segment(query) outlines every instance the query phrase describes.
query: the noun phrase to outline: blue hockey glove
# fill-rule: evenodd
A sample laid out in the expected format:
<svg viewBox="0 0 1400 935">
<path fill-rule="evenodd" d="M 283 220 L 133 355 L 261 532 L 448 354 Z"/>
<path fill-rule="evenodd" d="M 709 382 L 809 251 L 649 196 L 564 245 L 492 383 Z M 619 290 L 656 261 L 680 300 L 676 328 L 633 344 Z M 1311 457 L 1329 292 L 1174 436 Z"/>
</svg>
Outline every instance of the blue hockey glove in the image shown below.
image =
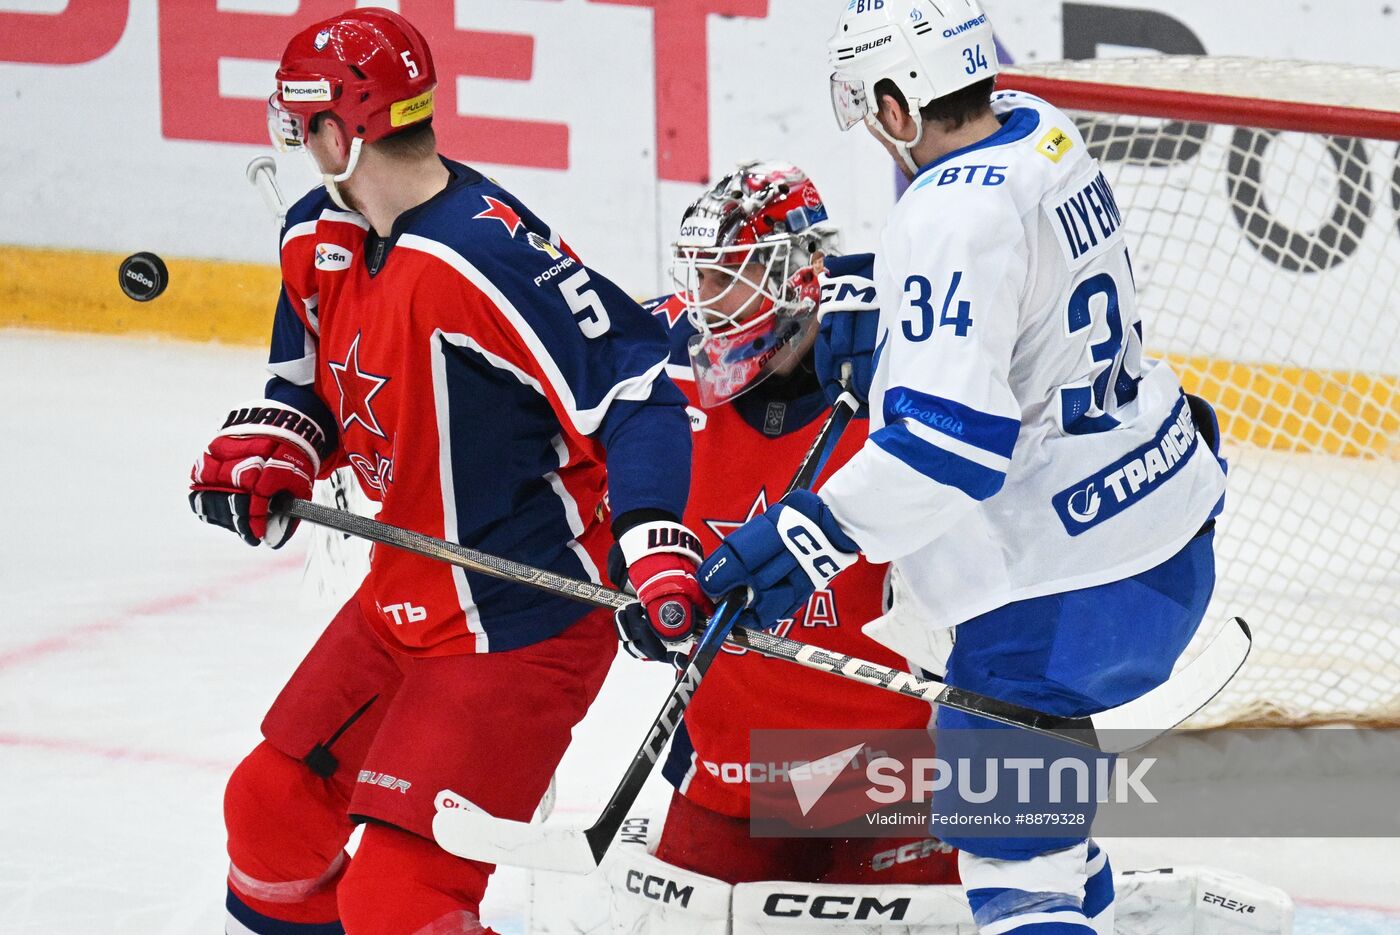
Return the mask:
<svg viewBox="0 0 1400 935">
<path fill-rule="evenodd" d="M 738 625 L 767 629 L 788 615 L 858 558 L 859 546 L 845 534 L 823 501 L 814 493 L 798 489 L 730 534 L 697 571 L 703 591 L 716 600 L 734 590 L 747 588 L 750 593 L 749 607 L 738 618 Z"/>
<path fill-rule="evenodd" d="M 872 290 L 857 292 L 850 290 L 836 290 L 834 299 L 825 298 L 832 292 L 829 287 L 840 282 L 840 278 L 824 282 L 820 329 L 814 346 L 815 366 L 827 401 L 834 404 L 841 392 L 842 365 L 851 364 L 850 391 L 864 404 L 868 402 L 879 330 L 879 307 Z M 863 405 L 857 416 L 864 418 L 868 415 L 868 407 Z"/>
</svg>

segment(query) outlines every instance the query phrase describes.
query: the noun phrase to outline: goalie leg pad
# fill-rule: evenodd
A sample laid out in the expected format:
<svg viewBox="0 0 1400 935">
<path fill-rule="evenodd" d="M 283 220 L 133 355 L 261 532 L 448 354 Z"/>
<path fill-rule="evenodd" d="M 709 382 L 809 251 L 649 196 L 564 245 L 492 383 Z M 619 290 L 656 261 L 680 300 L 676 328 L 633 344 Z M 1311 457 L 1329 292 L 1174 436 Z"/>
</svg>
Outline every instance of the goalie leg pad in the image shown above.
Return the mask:
<svg viewBox="0 0 1400 935">
<path fill-rule="evenodd" d="M 732 887 L 726 882 L 670 864 L 649 852 L 644 844 L 640 846 L 617 846 L 604 865 L 610 892 L 610 915 L 613 925 L 612 932 L 630 935 L 704 935 L 728 930 Z"/>
<path fill-rule="evenodd" d="M 1289 935 L 1293 929 L 1293 902 L 1284 891 L 1235 873 L 1206 867 L 1183 866 L 1166 869 L 1124 872 L 1117 875 L 1117 932 L 1121 935 Z"/>
<path fill-rule="evenodd" d="M 733 935 L 885 935 L 892 932 L 918 933 L 922 935 L 973 935 L 977 932 L 960 887 L 948 885 L 845 885 L 765 882 L 742 884 L 733 888 Z"/>
</svg>

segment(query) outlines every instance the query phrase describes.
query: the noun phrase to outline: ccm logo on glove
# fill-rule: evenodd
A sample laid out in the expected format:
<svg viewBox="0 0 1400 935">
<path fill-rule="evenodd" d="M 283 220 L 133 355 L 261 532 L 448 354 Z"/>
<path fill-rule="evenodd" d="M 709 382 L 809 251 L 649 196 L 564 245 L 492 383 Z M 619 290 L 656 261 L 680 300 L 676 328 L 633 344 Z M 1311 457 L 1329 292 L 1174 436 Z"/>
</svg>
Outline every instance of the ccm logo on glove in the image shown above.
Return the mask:
<svg viewBox="0 0 1400 935">
<path fill-rule="evenodd" d="M 835 547 L 818 525 L 807 518 L 798 509 L 784 508 L 777 511 L 776 524 L 779 534 L 788 541 L 787 548 L 816 587 L 823 585 L 852 563 L 852 559 Z"/>
<path fill-rule="evenodd" d="M 815 589 L 823 587 L 842 570 L 857 561 L 860 547 L 847 535 L 819 497 L 807 490 L 795 490 L 729 535 L 699 570 L 706 591 L 712 598 L 742 590 L 750 595 L 748 607 L 739 615 L 739 625 L 769 628 L 808 599 Z"/>
</svg>

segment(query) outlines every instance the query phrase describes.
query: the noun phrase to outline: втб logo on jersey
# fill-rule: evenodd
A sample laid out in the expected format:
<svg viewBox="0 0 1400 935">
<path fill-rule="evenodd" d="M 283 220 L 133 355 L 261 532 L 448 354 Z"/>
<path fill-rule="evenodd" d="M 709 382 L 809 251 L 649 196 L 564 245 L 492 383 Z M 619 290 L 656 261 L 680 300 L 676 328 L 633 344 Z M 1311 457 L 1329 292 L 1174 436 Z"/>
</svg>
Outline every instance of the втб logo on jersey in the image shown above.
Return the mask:
<svg viewBox="0 0 1400 935">
<path fill-rule="evenodd" d="M 334 244 L 324 243 L 319 243 L 316 248 L 315 268 L 319 270 L 326 271 L 338 271 L 348 269 L 351 263 L 351 253 L 343 247 Z"/>
<path fill-rule="evenodd" d="M 358 331 L 348 350 L 344 362 L 329 362 L 328 364 L 340 392 L 339 420 L 343 429 L 348 431 L 353 423 L 357 422 L 372 434 L 382 438 L 387 438 L 372 409 L 372 399 L 389 382 L 389 378 L 366 372 L 361 369 L 358 358 L 361 335 Z"/>
</svg>

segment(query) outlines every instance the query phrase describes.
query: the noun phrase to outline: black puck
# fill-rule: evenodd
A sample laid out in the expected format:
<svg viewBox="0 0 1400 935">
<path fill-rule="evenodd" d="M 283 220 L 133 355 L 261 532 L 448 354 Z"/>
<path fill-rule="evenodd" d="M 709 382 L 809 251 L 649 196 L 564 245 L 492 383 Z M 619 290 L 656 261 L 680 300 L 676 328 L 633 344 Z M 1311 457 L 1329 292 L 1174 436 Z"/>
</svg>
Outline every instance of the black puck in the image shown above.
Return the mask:
<svg viewBox="0 0 1400 935">
<path fill-rule="evenodd" d="M 124 259 L 119 268 L 119 282 L 122 290 L 130 299 L 140 302 L 150 301 L 162 294 L 168 283 L 169 278 L 167 269 L 163 261 L 155 253 L 141 252 Z"/>
</svg>

